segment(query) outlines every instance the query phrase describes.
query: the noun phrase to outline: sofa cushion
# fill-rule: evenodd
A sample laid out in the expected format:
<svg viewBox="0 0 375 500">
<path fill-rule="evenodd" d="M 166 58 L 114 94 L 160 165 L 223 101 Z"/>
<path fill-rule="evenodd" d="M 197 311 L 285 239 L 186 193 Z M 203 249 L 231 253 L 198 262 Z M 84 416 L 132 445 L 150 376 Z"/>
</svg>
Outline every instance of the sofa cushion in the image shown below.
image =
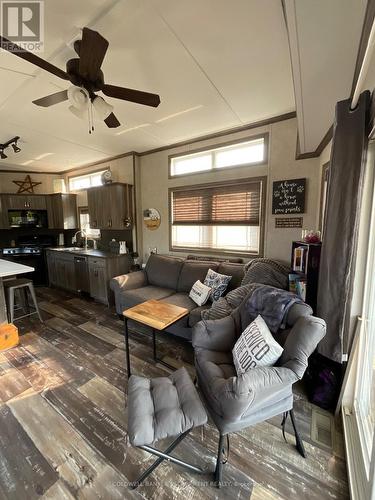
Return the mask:
<svg viewBox="0 0 375 500">
<path fill-rule="evenodd" d="M 258 283 L 267 285 L 282 289 L 288 289 L 288 279 L 289 267 L 275 260 L 264 258 L 256 258 L 249 262 L 245 265 L 244 276 L 241 284 L 244 285 L 251 283 Z"/>
<path fill-rule="evenodd" d="M 150 285 L 136 289 L 129 290 L 122 292 L 121 296 L 123 309 L 126 309 L 134 306 L 151 299 L 158 300 L 162 299 L 171 295 L 175 293 L 175 291 L 168 288 L 164 288 L 157 286 L 153 286 Z"/>
<path fill-rule="evenodd" d="M 225 262 L 219 263 L 218 272 L 220 274 L 232 276 L 232 278 L 229 283 L 225 292 L 224 291 L 224 295 L 236 288 L 240 286 L 244 275 L 244 265 L 235 263 Z"/>
<path fill-rule="evenodd" d="M 177 288 L 177 292 L 185 292 L 189 293 L 194 283 L 199 280 L 203 283 L 208 271 L 210 268 L 216 271 L 218 267 L 218 263 L 214 262 L 201 262 L 191 260 L 193 261 L 185 261 L 183 264 L 178 281 Z"/>
<path fill-rule="evenodd" d="M 161 299 L 161 302 L 165 302 L 171 304 L 188 309 L 190 311 L 196 308 L 195 302 L 185 293 L 173 293 L 173 294 Z M 177 324 L 180 326 L 187 327 L 188 325 L 188 321 L 189 315 L 187 315 L 178 320 Z"/>
<path fill-rule="evenodd" d="M 180 258 L 160 255 L 156 254 L 151 254 L 147 262 L 145 269 L 147 275 L 148 283 L 151 285 L 160 286 L 160 287 L 172 289 L 176 291 L 181 268 L 184 262 L 184 260 Z"/>
<path fill-rule="evenodd" d="M 196 323 L 197 323 L 202 320 L 202 312 L 210 308 L 210 304 L 205 304 L 205 305 L 198 307 L 197 307 L 190 312 L 188 322 L 189 327 L 194 327 Z"/>
</svg>

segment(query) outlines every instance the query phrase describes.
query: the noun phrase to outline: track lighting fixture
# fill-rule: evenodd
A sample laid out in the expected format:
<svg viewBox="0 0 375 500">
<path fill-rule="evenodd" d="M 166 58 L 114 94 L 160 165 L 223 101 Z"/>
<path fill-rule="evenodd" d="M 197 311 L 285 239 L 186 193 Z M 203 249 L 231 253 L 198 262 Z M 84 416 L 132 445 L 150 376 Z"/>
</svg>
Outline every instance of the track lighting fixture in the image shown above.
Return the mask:
<svg viewBox="0 0 375 500">
<path fill-rule="evenodd" d="M 18 146 L 18 140 L 21 138 L 18 136 L 15 137 L 2 144 L 0 144 L 0 159 L 4 159 L 8 158 L 4 151 L 10 146 L 12 146 L 14 153 L 18 153 L 22 150 Z"/>
<path fill-rule="evenodd" d="M 18 147 L 17 143 L 17 139 L 14 144 L 13 142 L 12 145 L 12 146 L 14 153 L 17 153 L 21 151 L 22 150 Z"/>
</svg>

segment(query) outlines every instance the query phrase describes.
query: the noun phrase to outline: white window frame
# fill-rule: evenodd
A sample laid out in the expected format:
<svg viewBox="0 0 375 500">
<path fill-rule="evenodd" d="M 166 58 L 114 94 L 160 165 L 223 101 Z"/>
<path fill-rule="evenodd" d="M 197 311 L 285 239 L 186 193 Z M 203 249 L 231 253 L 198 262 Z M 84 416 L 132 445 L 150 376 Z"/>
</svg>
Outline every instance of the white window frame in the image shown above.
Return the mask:
<svg viewBox="0 0 375 500">
<path fill-rule="evenodd" d="M 375 284 L 373 278 L 373 271 L 375 264 L 375 178 L 373 168 L 375 164 L 375 143 L 370 143 L 364 183 L 365 189 L 362 199 L 361 217 L 358 241 L 356 276 L 360 276 L 359 282 L 354 288 L 353 297 L 361 293 L 362 314 L 358 318 L 355 327 L 354 339 L 343 386 L 341 407 L 345 439 L 345 445 L 351 497 L 354 500 L 375 500 L 375 486 L 374 482 L 375 460 L 375 433 L 371 427 L 366 408 L 364 399 L 369 392 L 373 383 L 372 377 L 368 377 L 369 371 L 373 365 L 373 345 L 375 341 Z M 361 267 L 365 261 L 365 268 L 363 274 L 357 267 Z"/>
<path fill-rule="evenodd" d="M 261 189 L 260 196 L 260 221 L 259 226 L 252 226 L 255 227 L 259 227 L 258 250 L 256 251 L 245 251 L 236 249 L 220 248 L 180 246 L 175 246 L 173 243 L 173 227 L 177 227 L 173 225 L 172 206 L 173 192 L 178 190 L 198 187 L 195 185 L 177 186 L 169 189 L 169 244 L 170 251 L 175 252 L 205 253 L 225 255 L 225 254 L 249 257 L 262 257 L 264 250 L 264 240 L 266 217 L 266 209 L 267 203 L 266 201 L 267 179 L 266 175 L 261 177 L 245 178 L 242 181 L 247 182 L 251 181 L 256 182 L 260 182 Z M 199 227 L 201 233 L 210 230 L 214 233 L 214 229 L 221 225 L 211 225 L 197 224 L 196 227 Z M 238 224 L 233 224 L 233 226 L 238 226 Z M 227 225 L 232 226 L 229 222 Z"/>
<path fill-rule="evenodd" d="M 92 172 L 85 174 L 73 176 L 69 177 L 68 180 L 69 192 L 75 192 L 84 190 L 89 189 L 89 188 L 94 186 L 92 183 L 92 178 L 102 174 L 106 171 L 108 170 L 108 168 L 103 170 Z M 77 180 L 79 180 L 80 179 L 89 179 L 90 181 L 90 185 L 86 187 L 80 188 L 72 188 L 72 183 Z M 99 184 L 95 184 L 96 187 Z M 103 184 L 102 182 L 101 185 Z"/>
<path fill-rule="evenodd" d="M 168 157 L 169 161 L 169 178 L 181 177 L 201 174 L 243 167 L 263 165 L 268 163 L 268 133 L 267 133 L 249 137 L 213 146 L 202 148 L 179 154 L 171 155 Z M 261 140 L 263 143 L 263 159 L 259 161 L 250 161 L 246 163 L 235 164 L 231 164 L 227 166 L 218 167 L 216 164 L 216 155 L 223 151 L 237 149 L 242 146 L 247 146 L 248 144 L 260 142 Z M 211 155 L 211 163 L 210 168 L 190 172 L 186 172 L 179 174 L 174 173 L 174 163 L 180 160 L 197 158 L 201 157 Z"/>
</svg>

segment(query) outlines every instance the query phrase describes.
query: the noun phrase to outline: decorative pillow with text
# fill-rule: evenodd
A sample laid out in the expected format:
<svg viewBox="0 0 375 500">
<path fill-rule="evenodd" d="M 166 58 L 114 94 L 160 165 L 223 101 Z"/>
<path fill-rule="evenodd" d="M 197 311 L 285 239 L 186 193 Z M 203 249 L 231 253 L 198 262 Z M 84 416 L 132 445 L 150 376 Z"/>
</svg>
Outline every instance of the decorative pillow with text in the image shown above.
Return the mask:
<svg viewBox="0 0 375 500">
<path fill-rule="evenodd" d="M 197 280 L 190 291 L 189 296 L 198 306 L 201 306 L 205 304 L 209 298 L 210 297 L 211 289 L 210 287 L 204 284 L 199 280 Z"/>
<path fill-rule="evenodd" d="M 238 376 L 254 368 L 261 366 L 273 366 L 281 356 L 283 349 L 276 341 L 273 337 L 267 325 L 260 314 L 256 319 L 244 330 L 235 345 L 232 351 L 234 364 Z"/>
</svg>

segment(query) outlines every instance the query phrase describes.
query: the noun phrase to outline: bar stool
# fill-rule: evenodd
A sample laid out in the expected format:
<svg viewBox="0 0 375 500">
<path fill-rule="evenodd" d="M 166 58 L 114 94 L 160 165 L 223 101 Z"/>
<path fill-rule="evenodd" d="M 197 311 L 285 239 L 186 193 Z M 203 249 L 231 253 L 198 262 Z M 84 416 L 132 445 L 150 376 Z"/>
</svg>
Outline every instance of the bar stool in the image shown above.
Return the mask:
<svg viewBox="0 0 375 500">
<path fill-rule="evenodd" d="M 4 282 L 4 287 L 6 294 L 8 317 L 9 322 L 13 324 L 15 318 L 16 320 L 35 314 L 38 314 L 39 320 L 43 322 L 38 306 L 34 288 L 32 280 L 25 278 L 15 278 Z M 16 290 L 18 290 L 21 292 L 21 296 L 22 308 L 26 314 L 14 318 L 15 307 L 15 303 L 14 299 Z M 29 290 L 34 306 L 34 311 L 30 312 L 29 302 L 28 300 L 27 289 Z"/>
</svg>

